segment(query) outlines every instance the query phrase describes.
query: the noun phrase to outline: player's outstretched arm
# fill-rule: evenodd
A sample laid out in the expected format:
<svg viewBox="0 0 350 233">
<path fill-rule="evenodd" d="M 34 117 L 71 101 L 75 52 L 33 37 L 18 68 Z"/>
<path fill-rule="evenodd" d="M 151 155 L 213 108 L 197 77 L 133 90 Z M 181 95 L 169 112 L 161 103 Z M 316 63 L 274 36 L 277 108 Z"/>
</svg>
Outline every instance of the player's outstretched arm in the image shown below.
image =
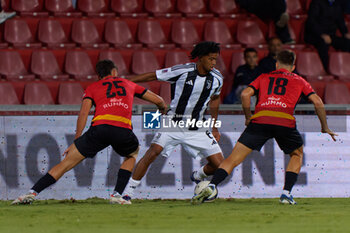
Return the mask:
<svg viewBox="0 0 350 233">
<path fill-rule="evenodd" d="M 322 100 L 317 94 L 313 94 L 309 96 L 309 99 L 314 105 L 316 113 L 320 121 L 321 125 L 321 132 L 323 133 L 327 133 L 331 136 L 334 141 L 336 141 L 336 140 L 335 136 L 339 136 L 331 130 L 329 129 L 326 117 L 326 113 L 324 105 Z"/>
<path fill-rule="evenodd" d="M 250 104 L 251 98 L 255 93 L 254 89 L 250 87 L 248 87 L 242 91 L 241 96 L 243 112 L 244 112 L 246 121 L 245 122 L 246 127 L 250 122 L 251 117 L 252 115 L 250 107 Z"/>
<path fill-rule="evenodd" d="M 156 74 L 155 72 L 149 72 L 151 73 L 147 73 L 139 75 L 138 75 L 128 78 L 128 80 L 129 80 L 136 83 L 141 82 L 147 82 L 152 81 L 157 79 Z"/>
<path fill-rule="evenodd" d="M 149 90 L 147 90 L 145 94 L 141 98 L 152 103 L 156 105 L 157 105 L 158 109 L 164 114 L 166 114 L 167 109 L 167 105 L 164 101 L 162 97 L 161 97 Z"/>
<path fill-rule="evenodd" d="M 211 117 L 214 119 L 215 119 L 214 125 L 215 125 L 216 120 L 218 119 L 218 115 L 220 103 L 220 97 L 219 95 L 216 95 L 212 96 L 209 104 Z M 219 141 L 221 136 L 220 133 L 216 127 L 214 126 L 213 125 L 212 132 L 212 133 L 217 142 L 218 141 Z"/>
<path fill-rule="evenodd" d="M 82 103 L 81 106 L 81 108 L 78 116 L 76 130 L 75 139 L 76 139 L 81 136 L 82 133 L 87 121 L 88 116 L 92 106 L 92 100 L 88 98 L 85 98 Z"/>
</svg>

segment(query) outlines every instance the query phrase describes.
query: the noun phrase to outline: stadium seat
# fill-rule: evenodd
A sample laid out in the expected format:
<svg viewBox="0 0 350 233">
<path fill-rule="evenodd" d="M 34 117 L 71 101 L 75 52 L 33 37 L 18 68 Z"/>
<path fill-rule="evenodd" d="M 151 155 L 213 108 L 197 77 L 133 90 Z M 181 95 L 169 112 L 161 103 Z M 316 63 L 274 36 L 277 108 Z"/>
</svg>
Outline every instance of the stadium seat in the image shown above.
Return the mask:
<svg viewBox="0 0 350 233">
<path fill-rule="evenodd" d="M 51 80 L 66 80 L 70 77 L 67 75 L 63 74 L 59 67 L 59 66 L 56 59 L 54 55 L 51 51 L 43 50 L 36 50 L 38 51 L 33 51 L 31 61 L 31 69 L 32 73 L 36 75 L 42 80 L 50 81 Z"/>
<path fill-rule="evenodd" d="M 129 71 L 122 56 L 119 51 L 115 51 L 108 50 L 104 51 L 101 51 L 99 56 L 99 60 L 103 60 L 107 59 L 113 61 L 118 68 L 118 75 L 121 76 L 128 75 L 129 73 Z"/>
<path fill-rule="evenodd" d="M 178 11 L 184 14 L 185 14 L 186 17 L 196 17 L 200 18 L 205 17 L 213 17 L 213 14 L 209 13 L 207 13 L 206 4 L 204 0 L 177 0 L 177 7 Z"/>
<path fill-rule="evenodd" d="M 116 14 L 112 12 L 108 12 L 108 6 L 106 1 L 104 0 L 77 0 L 77 9 L 87 15 L 87 16 L 94 17 L 98 16 L 103 17 L 114 17 L 115 15 Z"/>
<path fill-rule="evenodd" d="M 182 51 L 168 51 L 165 57 L 165 67 L 171 67 L 175 65 L 189 63 L 190 61 L 189 57 L 186 52 Z"/>
<path fill-rule="evenodd" d="M 173 42 L 179 45 L 184 48 L 189 48 L 193 47 L 194 44 L 198 43 L 200 39 L 197 31 L 194 25 L 191 21 L 181 20 L 174 20 L 173 24 L 172 25 L 171 37 Z"/>
<path fill-rule="evenodd" d="M 0 82 L 0 90 L 1 96 L 0 101 L 0 105 L 10 105 L 19 104 L 19 101 L 14 88 L 11 83 L 5 82 Z"/>
<path fill-rule="evenodd" d="M 242 44 L 249 45 L 265 44 L 266 42 L 263 31 L 262 30 L 259 26 L 259 25 L 255 20 L 249 19 L 245 19 L 247 20 L 239 20 L 237 27 L 237 41 Z"/>
<path fill-rule="evenodd" d="M 139 22 L 138 29 L 138 40 L 142 43 L 146 45 L 151 48 L 155 48 L 156 47 L 161 48 L 170 49 L 175 47 L 175 45 L 171 44 L 168 43 L 166 38 L 165 37 L 163 30 L 159 22 L 160 21 L 152 20 L 142 20 Z"/>
<path fill-rule="evenodd" d="M 156 17 L 181 17 L 181 14 L 179 13 L 174 13 L 174 9 L 175 7 L 173 3 L 175 2 L 171 0 L 145 0 L 144 5 L 146 10 L 152 14 Z"/>
<path fill-rule="evenodd" d="M 303 14 L 304 12 L 303 7 L 300 1 L 298 0 L 286 0 L 287 8 L 287 13 L 291 14 L 289 15 Z"/>
<path fill-rule="evenodd" d="M 215 68 L 219 70 L 221 74 L 225 77 L 227 76 L 229 72 L 228 71 L 223 58 L 221 57 L 223 56 L 218 56 L 217 59 Z"/>
<path fill-rule="evenodd" d="M 76 46 L 75 43 L 69 43 L 69 42 L 65 33 L 59 21 L 54 19 L 42 19 L 39 21 L 38 30 L 38 40 L 43 43 L 48 47 L 53 48 L 73 48 Z"/>
<path fill-rule="evenodd" d="M 61 16 L 70 17 L 81 17 L 83 13 L 75 11 L 74 7 L 73 6 L 72 0 L 46 0 L 45 2 L 45 6 L 46 10 L 47 10 L 55 16 L 58 17 L 63 17 Z"/>
<path fill-rule="evenodd" d="M 142 46 L 142 44 L 135 43 L 133 36 L 128 25 L 125 21 L 119 20 L 111 19 L 106 21 L 105 28 L 105 36 L 104 34 L 105 41 L 117 48 L 127 48 L 140 49 Z"/>
<path fill-rule="evenodd" d="M 306 13 L 309 9 L 310 5 L 313 0 L 304 0 L 304 3 L 306 5 L 304 5 Z"/>
<path fill-rule="evenodd" d="M 9 43 L 13 46 L 18 48 L 22 48 L 26 47 L 31 48 L 40 48 L 42 44 L 38 43 L 35 43 L 35 41 L 31 31 L 27 23 L 24 19 L 16 18 L 15 19 L 11 19 L 6 21 L 5 24 L 4 33 L 4 37 L 5 41 Z"/>
<path fill-rule="evenodd" d="M 160 88 L 160 93 L 159 95 L 164 99 L 165 103 L 169 105 L 171 101 L 171 87 L 170 83 L 166 82 L 159 82 L 161 83 Z"/>
<path fill-rule="evenodd" d="M 158 69 L 160 69 L 160 66 L 154 53 L 153 53 L 149 51 L 136 51 L 133 53 L 132 60 L 132 72 L 135 74 L 141 74 L 149 72 L 153 72 Z"/>
<path fill-rule="evenodd" d="M 54 101 L 48 86 L 41 82 L 37 82 L 35 83 L 29 83 L 25 85 L 24 94 L 24 104 L 29 105 L 49 105 L 54 104 Z"/>
<path fill-rule="evenodd" d="M 65 71 L 70 75 L 76 79 L 79 80 L 85 80 L 83 81 L 92 80 L 97 80 L 97 76 L 94 69 L 92 64 L 90 58 L 86 52 L 82 51 L 69 51 L 66 53 L 65 66 Z"/>
<path fill-rule="evenodd" d="M 20 13 L 21 16 L 48 16 L 48 12 L 44 12 L 42 11 L 43 7 L 43 1 L 37 0 L 12 0 L 11 3 L 12 9 Z"/>
<path fill-rule="evenodd" d="M 34 75 L 28 74 L 21 57 L 18 51 L 0 51 L 0 74 L 3 76 L 8 80 L 32 80 L 36 77 Z"/>
<path fill-rule="evenodd" d="M 325 88 L 328 83 L 334 81 L 334 76 L 328 75 L 321 75 L 319 76 L 308 76 L 306 77 L 308 82 L 309 82 L 315 91 L 320 97 L 320 98 L 324 100 L 324 98 Z"/>
<path fill-rule="evenodd" d="M 350 79 L 350 69 L 349 64 L 350 58 L 350 54 L 345 52 L 332 52 L 330 55 L 330 57 L 329 70 L 331 74 L 339 77 L 342 79 L 349 81 Z"/>
<path fill-rule="evenodd" d="M 91 20 L 85 19 L 78 19 L 73 21 L 72 26 L 72 30 L 71 34 L 72 40 L 78 44 L 83 47 L 105 48 L 109 47 L 107 43 L 102 43 L 99 33 L 95 25 Z"/>
<path fill-rule="evenodd" d="M 77 105 L 81 104 L 84 92 L 84 90 L 81 85 L 80 83 L 61 83 L 59 87 L 58 98 L 58 104 L 65 105 Z"/>
<path fill-rule="evenodd" d="M 235 44 L 228 27 L 224 21 L 219 21 L 213 20 L 211 21 L 207 21 L 205 25 L 204 32 L 204 40 L 209 41 L 214 41 L 221 44 L 222 47 L 229 48 L 238 48 L 242 47 L 238 44 Z"/>
<path fill-rule="evenodd" d="M 231 70 L 232 73 L 235 73 L 238 67 L 241 65 L 245 64 L 244 57 L 244 53 L 241 51 L 237 51 L 239 52 L 234 52 L 232 53 Z"/>
<path fill-rule="evenodd" d="M 326 85 L 325 92 L 325 103 L 328 104 L 350 104 L 350 92 L 345 83 L 341 82 L 331 82 Z"/>
<path fill-rule="evenodd" d="M 112 10 L 120 15 L 120 16 L 125 17 L 145 17 L 149 14 L 142 12 L 142 6 L 138 0 L 111 0 L 111 6 Z"/>
<path fill-rule="evenodd" d="M 234 75 L 232 74 L 230 74 L 226 76 L 225 77 L 222 89 L 220 95 L 221 99 L 221 103 L 225 98 L 231 91 L 233 86 L 234 80 Z"/>
<path fill-rule="evenodd" d="M 158 95 L 160 94 L 160 87 L 162 82 L 156 81 L 153 81 L 149 82 L 139 83 L 137 84 L 149 90 Z M 140 98 L 134 98 L 134 100 L 133 104 L 144 105 L 150 105 L 151 103 L 147 101 Z"/>
<path fill-rule="evenodd" d="M 317 53 L 318 52 L 307 51 L 306 51 L 298 53 L 296 64 L 296 67 L 299 73 L 304 76 L 318 76 L 327 75 L 324 69 L 321 61 Z"/>
<path fill-rule="evenodd" d="M 210 0 L 209 7 L 211 11 L 220 17 L 234 17 L 237 12 L 238 14 L 238 8 L 235 2 L 235 0 Z"/>
</svg>

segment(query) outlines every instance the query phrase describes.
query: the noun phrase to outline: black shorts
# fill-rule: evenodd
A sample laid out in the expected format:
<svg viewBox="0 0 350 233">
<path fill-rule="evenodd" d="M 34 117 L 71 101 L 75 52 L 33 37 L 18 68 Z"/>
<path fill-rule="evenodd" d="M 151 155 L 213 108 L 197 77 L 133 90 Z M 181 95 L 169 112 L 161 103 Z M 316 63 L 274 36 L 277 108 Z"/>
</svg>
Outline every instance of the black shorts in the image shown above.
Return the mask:
<svg viewBox="0 0 350 233">
<path fill-rule="evenodd" d="M 303 145 L 303 140 L 299 132 L 296 128 L 292 128 L 274 125 L 262 124 L 250 123 L 240 137 L 238 141 L 246 146 L 250 149 L 260 151 L 262 147 L 268 139 L 274 138 L 278 144 L 280 148 L 285 154 L 289 154 Z"/>
<path fill-rule="evenodd" d="M 111 145 L 115 152 L 122 156 L 127 156 L 136 151 L 139 146 L 138 140 L 132 130 L 125 128 L 108 125 L 103 125 L 91 126 L 82 136 L 78 138 L 74 141 L 75 145 L 80 153 L 85 157 L 89 158 L 93 158 L 98 152 Z"/>
</svg>

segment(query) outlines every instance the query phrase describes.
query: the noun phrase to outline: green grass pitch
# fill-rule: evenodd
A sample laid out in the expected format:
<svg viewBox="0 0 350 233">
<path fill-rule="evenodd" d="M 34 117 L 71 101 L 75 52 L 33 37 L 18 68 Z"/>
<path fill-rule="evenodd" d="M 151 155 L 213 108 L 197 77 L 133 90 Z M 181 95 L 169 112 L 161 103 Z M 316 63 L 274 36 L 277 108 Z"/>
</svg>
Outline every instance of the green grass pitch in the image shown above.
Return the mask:
<svg viewBox="0 0 350 233">
<path fill-rule="evenodd" d="M 55 200 L 43 201 L 36 201 L 32 205 L 18 206 L 11 206 L 9 201 L 0 201 L 0 233 L 12 232 L 17 233 L 42 233 L 55 232 L 59 233 L 118 232 L 127 233 L 131 232 L 154 233 L 205 233 L 221 233 L 225 232 L 248 233 L 325 233 L 336 232 L 343 233 L 350 232 L 350 200 L 345 198 L 333 199 L 296 199 L 299 205 L 293 206 L 279 204 L 277 199 L 245 199 L 217 200 L 212 203 L 205 203 L 199 206 L 191 206 L 189 200 L 134 200 L 131 206 L 110 205 L 107 200 L 94 198 L 80 201 L 59 201 Z"/>
</svg>

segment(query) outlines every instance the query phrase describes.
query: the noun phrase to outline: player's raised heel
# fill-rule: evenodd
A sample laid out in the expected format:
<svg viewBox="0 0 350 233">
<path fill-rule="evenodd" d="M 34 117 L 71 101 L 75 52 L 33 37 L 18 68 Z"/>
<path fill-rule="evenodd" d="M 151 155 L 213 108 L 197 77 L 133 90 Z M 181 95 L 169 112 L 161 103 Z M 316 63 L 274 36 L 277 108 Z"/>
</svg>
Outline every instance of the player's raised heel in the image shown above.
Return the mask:
<svg viewBox="0 0 350 233">
<path fill-rule="evenodd" d="M 17 205 L 30 204 L 34 201 L 37 194 L 35 193 L 27 193 L 29 194 L 22 195 L 20 196 L 11 203 L 11 205 Z"/>
<path fill-rule="evenodd" d="M 215 189 L 215 187 L 214 185 L 210 185 L 205 188 L 198 194 L 193 196 L 191 202 L 192 205 L 198 205 L 204 202 L 208 197 L 212 195 Z"/>
<path fill-rule="evenodd" d="M 110 204 L 115 204 L 128 205 L 132 204 L 131 199 L 130 197 L 126 195 L 127 196 L 122 196 L 119 194 L 112 194 L 110 197 Z"/>
<path fill-rule="evenodd" d="M 278 201 L 282 204 L 286 204 L 295 205 L 297 204 L 294 200 L 292 195 L 288 195 L 290 196 L 283 194 L 280 196 L 280 201 Z"/>
</svg>

